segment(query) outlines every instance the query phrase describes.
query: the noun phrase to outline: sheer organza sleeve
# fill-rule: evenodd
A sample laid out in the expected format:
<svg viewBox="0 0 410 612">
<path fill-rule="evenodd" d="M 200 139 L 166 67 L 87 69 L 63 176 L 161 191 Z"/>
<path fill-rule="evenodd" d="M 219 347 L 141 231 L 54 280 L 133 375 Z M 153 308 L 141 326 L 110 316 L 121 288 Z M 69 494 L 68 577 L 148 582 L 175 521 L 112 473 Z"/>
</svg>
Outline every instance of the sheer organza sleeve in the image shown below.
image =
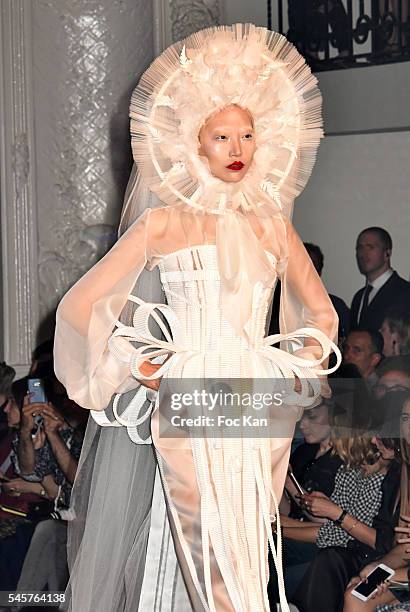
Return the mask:
<svg viewBox="0 0 410 612">
<path fill-rule="evenodd" d="M 70 398 L 83 407 L 92 410 L 104 410 L 115 392 L 124 392 L 138 386 L 138 382 L 130 376 L 129 365 L 118 360 L 108 350 L 108 340 L 135 284 L 148 259 L 147 246 L 150 209 L 147 209 L 118 241 L 108 253 L 71 288 L 62 300 L 57 310 L 54 355 L 56 375 L 66 388 Z"/>
<path fill-rule="evenodd" d="M 301 328 L 312 328 L 317 329 L 324 333 L 328 339 L 337 344 L 338 318 L 335 310 L 327 293 L 299 236 L 290 221 L 286 219 L 284 223 L 285 234 L 284 271 L 281 279 L 282 283 L 280 311 L 280 328 L 282 333 L 288 333 Z M 314 339 L 307 338 L 302 349 L 295 351 L 300 356 L 307 359 L 317 359 L 321 357 L 321 348 Z M 327 359 L 322 364 L 323 369 L 327 367 Z M 290 345 L 285 350 L 293 350 Z"/>
</svg>

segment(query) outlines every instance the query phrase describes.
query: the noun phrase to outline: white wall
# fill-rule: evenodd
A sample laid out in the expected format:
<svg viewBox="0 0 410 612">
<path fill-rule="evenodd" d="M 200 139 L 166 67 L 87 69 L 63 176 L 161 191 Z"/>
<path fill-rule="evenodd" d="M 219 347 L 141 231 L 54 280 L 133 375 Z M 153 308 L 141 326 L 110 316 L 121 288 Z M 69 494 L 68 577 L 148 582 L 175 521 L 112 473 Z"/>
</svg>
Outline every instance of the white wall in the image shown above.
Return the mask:
<svg viewBox="0 0 410 612">
<path fill-rule="evenodd" d="M 343 298 L 349 304 L 355 291 L 364 284 L 363 278 L 358 272 L 355 260 L 355 240 L 360 230 L 371 225 L 383 226 L 391 233 L 393 240 L 393 265 L 404 278 L 410 277 L 410 181 L 409 174 L 410 132 L 393 132 L 327 137 L 321 145 L 316 166 L 307 188 L 295 202 L 294 222 L 303 240 L 319 244 L 326 258 L 323 279 L 329 291 Z"/>
<path fill-rule="evenodd" d="M 332 71 L 319 74 L 319 85 L 324 99 L 324 124 L 327 137 L 321 145 L 316 166 L 307 187 L 295 204 L 294 221 L 304 240 L 318 242 L 325 254 L 324 281 L 330 291 L 343 297 L 349 304 L 354 293 L 364 282 L 357 269 L 354 251 L 356 237 L 360 230 L 371 225 L 383 226 L 391 233 L 393 240 L 393 265 L 404 278 L 410 277 L 409 239 L 410 235 L 410 113 L 410 61 L 397 64 Z"/>
</svg>

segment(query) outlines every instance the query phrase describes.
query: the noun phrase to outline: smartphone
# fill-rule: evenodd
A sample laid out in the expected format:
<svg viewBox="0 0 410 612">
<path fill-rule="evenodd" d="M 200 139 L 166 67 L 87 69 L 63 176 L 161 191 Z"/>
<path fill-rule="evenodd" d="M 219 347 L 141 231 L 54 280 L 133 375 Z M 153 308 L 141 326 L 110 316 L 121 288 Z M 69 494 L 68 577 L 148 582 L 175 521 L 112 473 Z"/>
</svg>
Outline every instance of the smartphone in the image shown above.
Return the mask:
<svg viewBox="0 0 410 612">
<path fill-rule="evenodd" d="M 46 395 L 44 389 L 44 384 L 42 379 L 38 378 L 28 378 L 28 389 L 30 396 L 29 403 L 47 403 Z"/>
<path fill-rule="evenodd" d="M 305 495 L 305 492 L 298 481 L 297 480 L 295 476 L 291 470 L 288 470 L 288 473 L 289 477 L 294 485 L 302 496 Z"/>
<path fill-rule="evenodd" d="M 378 586 L 388 579 L 390 579 L 396 572 L 384 564 L 381 563 L 368 575 L 366 583 L 362 581 L 352 589 L 352 595 L 365 602 L 369 600 L 372 595 L 376 592 Z"/>
</svg>

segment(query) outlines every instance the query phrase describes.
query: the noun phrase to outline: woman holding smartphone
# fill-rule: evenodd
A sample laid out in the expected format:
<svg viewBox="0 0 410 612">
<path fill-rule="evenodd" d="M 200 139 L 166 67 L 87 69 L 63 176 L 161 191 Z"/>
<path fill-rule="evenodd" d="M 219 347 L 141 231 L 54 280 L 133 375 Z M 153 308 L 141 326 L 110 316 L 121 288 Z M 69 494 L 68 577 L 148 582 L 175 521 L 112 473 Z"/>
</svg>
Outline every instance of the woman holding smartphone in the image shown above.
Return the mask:
<svg viewBox="0 0 410 612">
<path fill-rule="evenodd" d="M 335 427 L 333 431 L 332 443 L 335 450 L 344 461 L 336 476 L 334 490 L 330 498 L 316 491 L 303 497 L 309 513 L 326 519 L 325 523 L 320 526 L 312 522 L 289 525 L 284 529 L 285 536 L 301 541 L 316 543 L 317 554 L 302 579 L 292 600 L 302 612 L 341 612 L 343 608 L 343 596 L 348 582 L 366 563 L 388 552 L 393 542 L 392 516 L 396 507 L 400 482 L 400 450 L 396 441 L 387 437 L 380 440 L 375 448 L 376 438 L 369 437 L 369 428 L 359 430 L 357 426 L 351 433 L 351 437 L 343 437 L 344 431 Z M 338 422 L 338 426 L 344 426 L 343 422 Z"/>
<path fill-rule="evenodd" d="M 400 492 L 400 518 L 399 525 L 396 529 L 396 545 L 382 558 L 365 566 L 358 575 L 351 579 L 346 590 L 344 612 L 373 612 L 377 606 L 388 605 L 400 604 L 404 602 L 410 604 L 410 590 L 389 589 L 389 583 L 385 582 L 378 586 L 377 591 L 367 602 L 363 602 L 352 594 L 354 587 L 361 581 L 365 581 L 370 573 L 381 563 L 395 571 L 394 582 L 410 583 L 409 569 L 410 551 L 408 540 L 405 536 L 409 533 L 410 519 L 410 490 L 409 486 L 410 478 L 410 394 L 399 393 L 397 399 L 402 401 L 402 408 L 400 421 L 401 441 L 401 450 L 403 459 Z"/>
</svg>

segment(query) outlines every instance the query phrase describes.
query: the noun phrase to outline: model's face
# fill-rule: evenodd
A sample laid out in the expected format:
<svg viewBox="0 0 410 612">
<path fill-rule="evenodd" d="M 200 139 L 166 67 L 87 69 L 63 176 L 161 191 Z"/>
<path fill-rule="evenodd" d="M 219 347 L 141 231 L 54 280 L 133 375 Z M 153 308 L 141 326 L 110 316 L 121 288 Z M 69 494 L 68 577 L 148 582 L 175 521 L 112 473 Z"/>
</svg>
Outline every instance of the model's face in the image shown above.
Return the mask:
<svg viewBox="0 0 410 612">
<path fill-rule="evenodd" d="M 356 331 L 350 333 L 346 339 L 343 351 L 343 359 L 345 364 L 352 364 L 356 366 L 363 377 L 369 376 L 374 370 L 381 358 L 381 356 L 373 351 L 370 337 L 368 333 Z"/>
<path fill-rule="evenodd" d="M 379 330 L 383 337 L 384 345 L 383 350 L 383 354 L 387 357 L 399 354 L 398 334 L 396 332 L 392 333 L 389 324 L 385 319 L 382 324 L 381 328 Z"/>
<path fill-rule="evenodd" d="M 410 400 L 407 400 L 404 404 L 402 412 L 401 421 L 402 434 L 405 442 L 410 446 Z"/>
<path fill-rule="evenodd" d="M 212 175 L 226 182 L 238 182 L 243 179 L 251 164 L 254 156 L 256 145 L 254 137 L 254 129 L 250 114 L 245 110 L 237 106 L 229 106 L 208 119 L 199 132 L 199 155 L 206 158 Z"/>
<path fill-rule="evenodd" d="M 390 258 L 390 251 L 385 248 L 377 233 L 365 232 L 359 236 L 356 246 L 356 257 L 359 269 L 362 274 L 367 275 L 375 273 L 382 270 L 389 264 Z"/>
<path fill-rule="evenodd" d="M 331 429 L 329 423 L 329 415 L 328 408 L 326 405 L 322 405 L 305 411 L 300 422 L 300 428 L 306 443 L 311 444 L 319 444 L 326 441 L 330 438 Z"/>
</svg>

